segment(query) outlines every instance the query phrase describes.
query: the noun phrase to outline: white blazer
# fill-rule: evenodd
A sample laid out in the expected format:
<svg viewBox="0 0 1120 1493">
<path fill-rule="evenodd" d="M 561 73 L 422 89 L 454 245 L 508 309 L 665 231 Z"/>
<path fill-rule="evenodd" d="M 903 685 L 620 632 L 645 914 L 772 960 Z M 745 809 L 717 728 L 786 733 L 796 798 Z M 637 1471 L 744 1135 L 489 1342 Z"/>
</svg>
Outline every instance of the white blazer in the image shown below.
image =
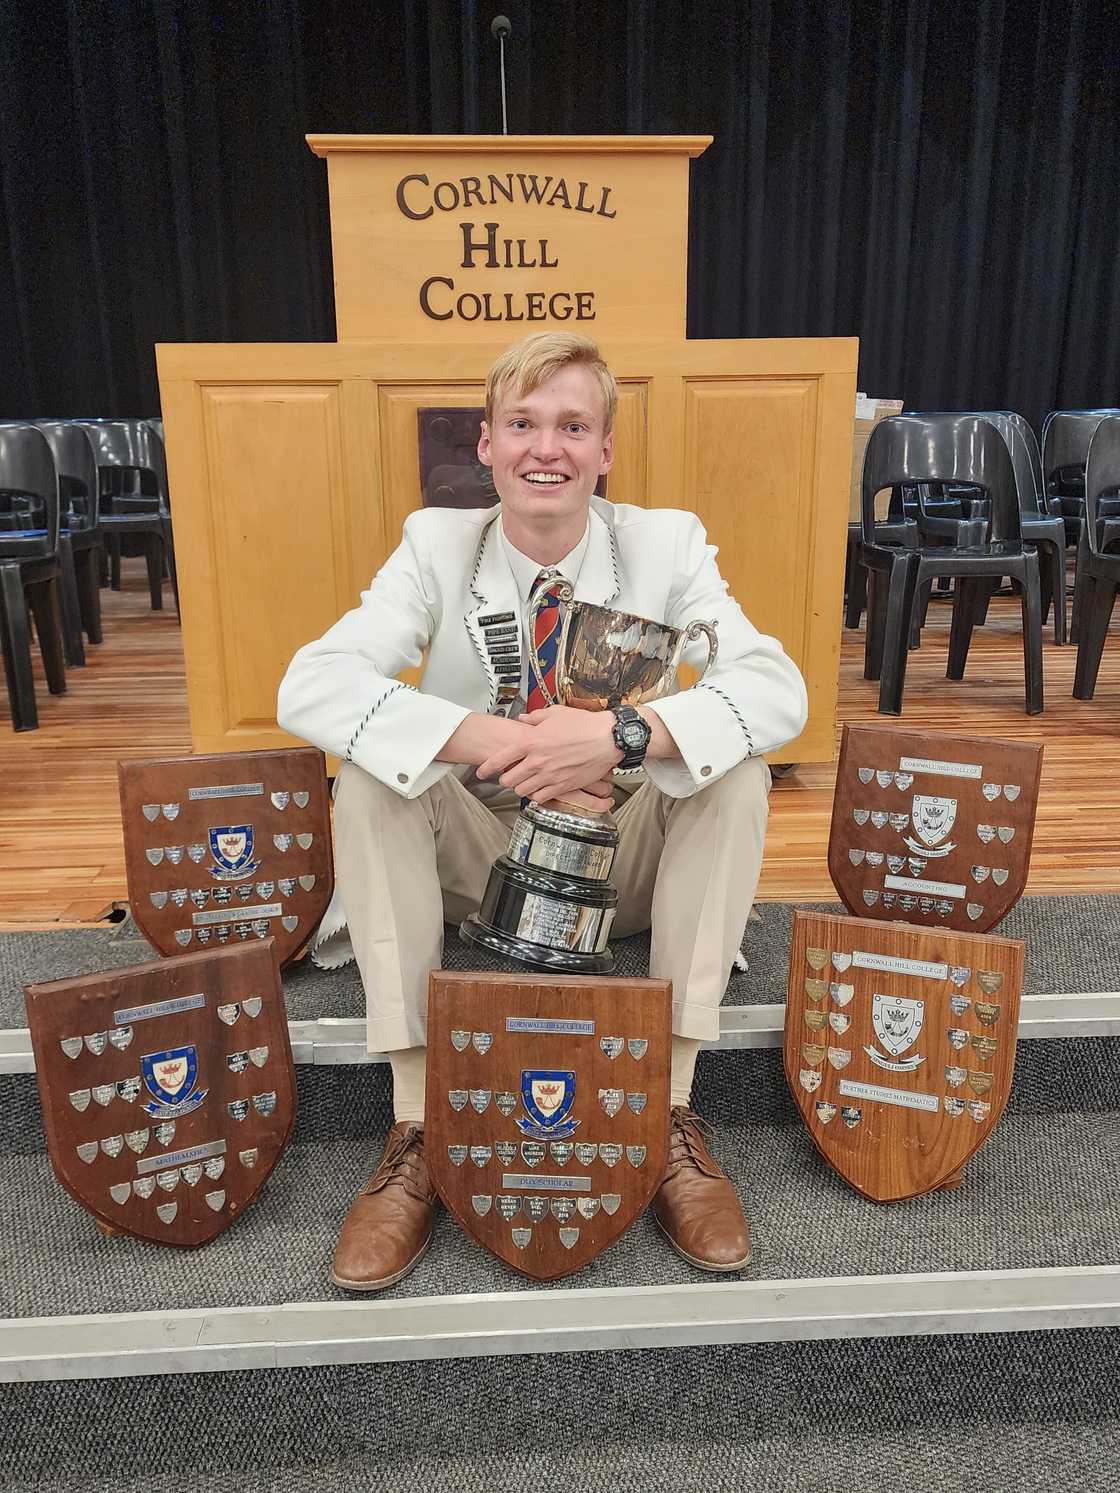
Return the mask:
<svg viewBox="0 0 1120 1493">
<path fill-rule="evenodd" d="M 435 757 L 468 713 L 490 713 L 497 699 L 498 680 L 489 659 L 480 620 L 496 613 L 521 611 L 518 589 L 498 534 L 499 506 L 480 510 L 421 508 L 405 521 L 402 541 L 361 596 L 360 604 L 293 657 L 280 687 L 276 718 L 283 729 L 359 767 L 406 798 L 418 797 L 452 768 Z M 801 733 L 807 717 L 807 695 L 800 673 L 776 639 L 758 633 L 729 593 L 702 525 L 691 512 L 616 504 L 592 497 L 589 542 L 575 597 L 681 627 L 699 617 L 715 624 L 719 645 L 716 664 L 696 686 L 652 703 L 676 741 L 682 760 L 648 762 L 644 770 L 659 788 L 672 797 L 686 797 L 710 784 L 746 757 L 770 752 Z M 426 649 L 427 659 L 419 690 L 396 679 L 401 671 L 419 665 Z M 699 668 L 708 644 L 701 638 L 684 656 Z"/>
</svg>

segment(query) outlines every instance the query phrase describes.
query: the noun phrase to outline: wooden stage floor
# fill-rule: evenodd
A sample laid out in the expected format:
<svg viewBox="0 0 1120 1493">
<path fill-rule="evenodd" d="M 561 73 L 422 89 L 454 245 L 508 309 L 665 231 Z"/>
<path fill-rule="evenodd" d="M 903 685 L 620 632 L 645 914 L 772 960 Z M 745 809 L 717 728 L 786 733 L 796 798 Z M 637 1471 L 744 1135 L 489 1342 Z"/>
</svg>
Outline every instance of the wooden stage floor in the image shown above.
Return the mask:
<svg viewBox="0 0 1120 1493">
<path fill-rule="evenodd" d="M 87 650 L 87 667 L 69 672 L 67 695 L 49 698 L 36 664 L 40 730 L 13 734 L 5 694 L 0 706 L 0 929 L 101 922 L 126 896 L 116 779 L 118 757 L 186 754 L 190 748 L 182 649 L 174 609 L 151 613 L 141 561 L 125 561 L 122 592 L 102 592 L 105 643 Z M 965 682 L 945 680 L 949 607 L 935 602 L 920 652 L 910 656 L 903 722 L 911 727 L 1042 740 L 1045 744 L 1042 789 L 1028 892 L 1036 894 L 1120 891 L 1120 627 L 1114 623 L 1094 702 L 1076 702 L 1071 694 L 1076 649 L 1045 644 L 1046 712 L 1030 719 L 1023 712 L 1023 681 L 1018 606 L 1010 600 L 995 601 L 988 626 L 975 634 Z M 835 767 L 805 766 L 775 784 L 760 897 L 773 900 L 831 900 L 834 896 L 825 861 Z M 876 686 L 862 679 L 862 633 L 845 632 L 841 663 L 840 720 L 876 722 Z"/>
</svg>

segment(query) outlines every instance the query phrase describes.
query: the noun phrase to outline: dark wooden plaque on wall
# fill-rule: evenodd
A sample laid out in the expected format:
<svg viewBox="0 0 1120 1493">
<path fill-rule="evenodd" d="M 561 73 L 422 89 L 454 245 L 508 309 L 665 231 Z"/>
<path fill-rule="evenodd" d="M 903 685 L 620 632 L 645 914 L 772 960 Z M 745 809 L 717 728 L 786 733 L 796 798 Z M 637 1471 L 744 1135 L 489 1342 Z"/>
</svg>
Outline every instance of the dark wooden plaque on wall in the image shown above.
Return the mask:
<svg viewBox="0 0 1120 1493">
<path fill-rule="evenodd" d="M 1028 875 L 1041 770 L 1042 746 L 1038 743 L 920 732 L 878 726 L 844 725 L 827 855 L 831 877 L 845 906 L 856 916 L 983 933 L 998 924 L 1023 893 Z"/>
<path fill-rule="evenodd" d="M 881 1202 L 912 1198 L 955 1181 L 962 1167 L 985 1143 L 1006 1107 L 1014 1069 L 1023 969 L 1024 943 L 996 936 L 898 926 L 869 920 L 797 911 L 794 918 L 787 996 L 784 1053 L 786 1079 L 815 1146 L 834 1169 L 867 1198 Z"/>
<path fill-rule="evenodd" d="M 165 956 L 272 936 L 281 967 L 297 956 L 310 940 L 334 891 L 328 792 L 323 756 L 316 748 L 120 761 L 118 771 L 129 897 L 134 920 L 155 948 Z"/>
<path fill-rule="evenodd" d="M 272 940 L 264 940 L 26 988 L 27 1010 L 51 1164 L 62 1187 L 108 1229 L 167 1245 L 196 1248 L 235 1222 L 257 1195 L 287 1143 L 295 1119 L 296 1087 L 286 1014 Z"/>
<path fill-rule="evenodd" d="M 490 469 L 478 459 L 477 450 L 484 411 L 481 407 L 425 407 L 417 411 L 421 492 L 424 505 L 460 508 L 479 508 L 493 506 L 498 500 Z"/>
<path fill-rule="evenodd" d="M 543 1281 L 568 1275 L 599 1255 L 643 1212 L 663 1178 L 668 1145 L 671 982 L 648 979 L 562 977 L 435 971 L 430 975 L 426 1107 L 426 1155 L 432 1178 L 448 1209 L 469 1236 L 520 1273 Z"/>
</svg>

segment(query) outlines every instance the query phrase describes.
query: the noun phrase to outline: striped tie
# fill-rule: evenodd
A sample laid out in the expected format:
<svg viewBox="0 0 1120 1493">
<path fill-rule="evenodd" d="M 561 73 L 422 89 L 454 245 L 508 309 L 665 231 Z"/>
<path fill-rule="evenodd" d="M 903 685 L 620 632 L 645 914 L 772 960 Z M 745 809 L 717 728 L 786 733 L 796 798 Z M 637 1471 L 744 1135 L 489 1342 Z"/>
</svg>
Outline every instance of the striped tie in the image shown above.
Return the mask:
<svg viewBox="0 0 1120 1493">
<path fill-rule="evenodd" d="M 545 683 L 551 696 L 555 697 L 555 678 L 557 655 L 562 619 L 557 591 L 557 587 L 553 584 L 545 594 L 547 599 L 534 620 L 534 640 Z M 527 712 L 547 707 L 551 702 L 538 686 L 535 675 L 530 667 L 530 686 L 527 699 Z M 541 572 L 534 589 L 550 578 L 549 572 Z"/>
</svg>

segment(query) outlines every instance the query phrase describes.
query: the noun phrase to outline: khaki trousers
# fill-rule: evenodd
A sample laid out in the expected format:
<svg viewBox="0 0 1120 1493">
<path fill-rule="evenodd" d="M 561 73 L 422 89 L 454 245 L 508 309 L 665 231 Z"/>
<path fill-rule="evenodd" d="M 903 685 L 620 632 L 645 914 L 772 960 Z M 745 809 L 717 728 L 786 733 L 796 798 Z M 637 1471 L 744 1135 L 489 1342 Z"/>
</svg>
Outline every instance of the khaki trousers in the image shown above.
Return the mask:
<svg viewBox="0 0 1120 1493">
<path fill-rule="evenodd" d="M 512 792 L 484 805 L 450 772 L 423 795 L 407 800 L 354 765 L 343 764 L 336 779 L 334 818 L 337 884 L 366 994 L 369 1050 L 387 1052 L 426 1045 L 427 975 L 441 964 L 444 921 L 456 924 L 479 907 L 492 862 L 505 851 L 519 804 Z M 679 1036 L 712 1041 L 720 1035 L 718 1010 L 754 897 L 762 862 L 770 776 L 763 759 L 747 759 L 715 782 L 686 799 L 671 798 L 647 781 L 613 810 L 621 835 L 610 879 L 620 895 L 612 938 L 651 928 L 650 974 L 673 983 L 673 1032 Z"/>
</svg>

